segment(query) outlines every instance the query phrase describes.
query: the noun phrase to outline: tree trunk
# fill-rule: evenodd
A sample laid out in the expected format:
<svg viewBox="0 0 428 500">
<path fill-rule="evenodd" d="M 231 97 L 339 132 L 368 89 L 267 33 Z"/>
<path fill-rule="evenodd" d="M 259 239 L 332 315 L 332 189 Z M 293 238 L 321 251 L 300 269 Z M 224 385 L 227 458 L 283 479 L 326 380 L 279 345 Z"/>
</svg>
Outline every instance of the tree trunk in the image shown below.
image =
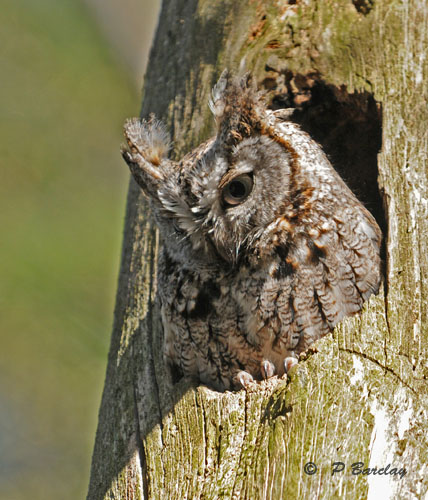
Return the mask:
<svg viewBox="0 0 428 500">
<path fill-rule="evenodd" d="M 293 370 L 290 378 L 264 382 L 247 391 L 218 393 L 202 386 L 192 387 L 182 381 L 173 386 L 162 360 L 162 330 L 156 298 L 156 261 L 160 243 L 145 202 L 133 180 L 130 185 L 114 327 L 93 458 L 88 499 L 200 499 L 371 498 L 381 491 L 381 498 L 423 498 L 428 490 L 428 404 L 427 325 L 428 273 L 427 128 L 428 6 L 425 0 L 320 0 L 315 2 L 219 0 L 164 0 L 144 86 L 143 117 L 152 112 L 167 123 L 174 142 L 174 156 L 178 157 L 215 132 L 207 103 L 212 86 L 225 66 L 236 71 L 243 65 L 255 75 L 274 107 L 296 107 L 293 117 L 321 143 L 334 163 L 382 224 L 385 232 L 385 288 L 369 300 L 360 316 L 346 319 L 331 334 L 316 343 Z"/>
</svg>

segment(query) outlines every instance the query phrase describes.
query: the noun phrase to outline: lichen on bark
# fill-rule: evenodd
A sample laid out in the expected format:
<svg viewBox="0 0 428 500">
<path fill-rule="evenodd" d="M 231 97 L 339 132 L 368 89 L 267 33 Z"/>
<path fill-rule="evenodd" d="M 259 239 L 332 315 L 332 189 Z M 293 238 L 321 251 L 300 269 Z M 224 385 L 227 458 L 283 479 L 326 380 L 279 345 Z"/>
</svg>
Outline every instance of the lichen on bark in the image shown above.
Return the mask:
<svg viewBox="0 0 428 500">
<path fill-rule="evenodd" d="M 428 89 L 428 6 L 424 0 L 361 2 L 346 0 L 321 0 L 317 2 L 165 0 L 145 80 L 142 116 L 153 112 L 167 123 L 173 135 L 175 155 L 185 153 L 214 131 L 207 104 L 212 85 L 224 67 L 250 70 L 270 93 L 278 91 L 278 75 L 318 75 L 327 88 L 347 90 L 337 93 L 338 99 L 350 99 L 354 94 L 371 96 L 381 110 L 382 142 L 377 161 L 379 190 L 384 204 L 386 252 L 385 289 L 369 300 L 360 316 L 346 319 L 334 332 L 315 344 L 287 380 L 271 380 L 247 391 L 219 393 L 180 382 L 173 387 L 161 359 L 162 332 L 156 300 L 156 258 L 160 242 L 141 194 L 131 180 L 128 199 L 122 263 L 111 347 L 93 459 L 88 499 L 175 498 L 370 498 L 381 488 L 392 498 L 422 498 L 428 490 L 428 446 L 426 437 L 428 398 L 427 331 L 428 223 L 427 178 L 428 136 L 426 132 Z M 400 479 L 390 475 L 352 475 L 350 464 L 361 461 L 368 467 L 405 467 L 408 473 Z M 303 465 L 310 461 L 318 466 L 317 474 L 307 475 Z M 332 462 L 346 463 L 345 471 L 332 475 Z"/>
</svg>

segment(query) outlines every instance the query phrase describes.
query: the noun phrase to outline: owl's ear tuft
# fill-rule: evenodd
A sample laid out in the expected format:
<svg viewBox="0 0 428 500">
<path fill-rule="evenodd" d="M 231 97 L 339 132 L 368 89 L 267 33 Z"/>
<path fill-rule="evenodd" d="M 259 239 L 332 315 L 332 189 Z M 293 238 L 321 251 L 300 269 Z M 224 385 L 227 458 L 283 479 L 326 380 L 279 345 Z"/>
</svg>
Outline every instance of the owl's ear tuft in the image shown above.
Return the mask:
<svg viewBox="0 0 428 500">
<path fill-rule="evenodd" d="M 124 128 L 124 133 L 127 143 L 121 146 L 121 151 L 122 155 L 129 167 L 134 178 L 139 185 L 148 196 L 156 197 L 159 184 L 163 182 L 169 176 L 169 172 L 172 162 L 166 159 L 167 154 L 170 147 L 169 137 L 162 123 L 152 115 L 149 120 L 137 118 L 128 119 L 125 123 Z"/>
<path fill-rule="evenodd" d="M 266 113 L 262 98 L 262 94 L 258 92 L 252 75 L 248 73 L 241 77 L 234 77 L 226 68 L 212 91 L 212 98 L 209 104 L 218 124 L 218 139 L 227 145 L 234 146 L 245 138 L 249 137 L 262 130 L 266 121 Z"/>
<path fill-rule="evenodd" d="M 127 142 L 127 146 L 122 147 L 122 154 L 127 151 L 132 154 L 139 154 L 148 162 L 155 166 L 160 165 L 162 158 L 166 157 L 171 146 L 169 136 L 163 124 L 152 115 L 148 120 L 137 118 L 132 118 L 125 121 L 124 128 L 124 134 Z"/>
</svg>

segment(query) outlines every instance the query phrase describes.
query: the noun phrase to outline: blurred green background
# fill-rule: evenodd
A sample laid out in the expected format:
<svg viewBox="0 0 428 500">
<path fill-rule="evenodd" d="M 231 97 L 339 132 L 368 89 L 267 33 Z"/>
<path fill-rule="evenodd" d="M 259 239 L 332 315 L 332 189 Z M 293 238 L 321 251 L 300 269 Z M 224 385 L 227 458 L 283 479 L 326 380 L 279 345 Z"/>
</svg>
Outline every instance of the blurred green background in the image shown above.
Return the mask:
<svg viewBox="0 0 428 500">
<path fill-rule="evenodd" d="M 85 499 L 109 344 L 120 251 L 128 172 L 119 154 L 124 119 L 139 113 L 141 80 L 148 47 L 155 25 L 159 1 L 128 0 L 1 0 L 0 21 L 0 330 L 1 340 L 0 369 L 0 498 L 5 500 L 24 499 Z"/>
</svg>

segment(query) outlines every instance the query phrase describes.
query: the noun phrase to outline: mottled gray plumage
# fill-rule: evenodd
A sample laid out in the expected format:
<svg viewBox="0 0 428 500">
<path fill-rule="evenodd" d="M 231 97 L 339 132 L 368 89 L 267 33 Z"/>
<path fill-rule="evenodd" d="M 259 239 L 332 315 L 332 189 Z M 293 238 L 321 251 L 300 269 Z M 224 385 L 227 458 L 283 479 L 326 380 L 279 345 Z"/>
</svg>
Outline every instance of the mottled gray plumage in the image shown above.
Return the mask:
<svg viewBox="0 0 428 500">
<path fill-rule="evenodd" d="M 238 80 L 224 72 L 214 90 L 210 105 L 218 125 L 217 136 L 202 144 L 177 163 L 167 159 L 168 137 L 162 125 L 153 118 L 148 121 L 133 118 L 125 124 L 126 147 L 122 151 L 134 177 L 149 199 L 164 243 L 158 267 L 158 285 L 165 339 L 165 357 L 186 376 L 194 377 L 220 391 L 274 374 L 282 375 L 287 365 L 313 342 L 329 332 L 343 317 L 360 311 L 364 301 L 380 287 L 380 254 L 381 233 L 372 215 L 362 206 L 332 167 L 319 145 L 295 124 L 281 117 L 281 112 L 268 111 L 248 76 Z"/>
</svg>

